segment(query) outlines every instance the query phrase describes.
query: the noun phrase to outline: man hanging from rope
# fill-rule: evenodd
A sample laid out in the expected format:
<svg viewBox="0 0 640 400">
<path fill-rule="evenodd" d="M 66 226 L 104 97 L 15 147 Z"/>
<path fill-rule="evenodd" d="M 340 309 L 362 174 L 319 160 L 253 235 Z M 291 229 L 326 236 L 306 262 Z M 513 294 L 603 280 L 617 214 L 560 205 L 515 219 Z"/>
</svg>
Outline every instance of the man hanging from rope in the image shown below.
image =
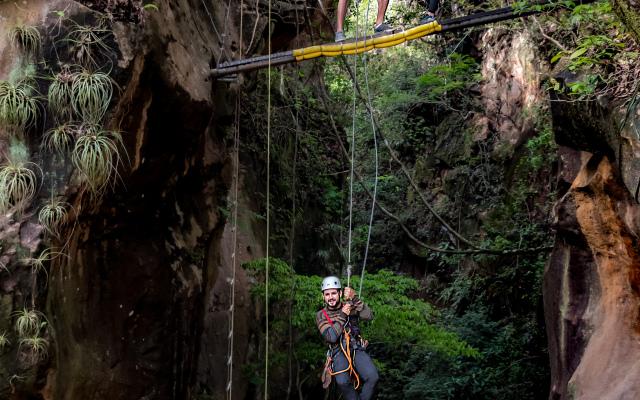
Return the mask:
<svg viewBox="0 0 640 400">
<path fill-rule="evenodd" d="M 326 306 L 316 314 L 317 327 L 330 346 L 328 356 L 329 372 L 334 375 L 343 395 L 346 400 L 370 400 L 373 396 L 378 379 L 378 372 L 371 358 L 366 354 L 365 350 L 368 343 L 361 338 L 360 334 L 359 321 L 371 321 L 373 317 L 372 311 L 366 306 L 351 287 L 344 287 L 344 298 L 349 304 L 342 303 L 340 299 L 342 292 L 339 278 L 330 275 L 322 281 L 321 288 Z M 359 385 L 363 389 L 359 395 L 356 390 Z M 355 379 L 355 384 L 351 382 Z"/>
</svg>

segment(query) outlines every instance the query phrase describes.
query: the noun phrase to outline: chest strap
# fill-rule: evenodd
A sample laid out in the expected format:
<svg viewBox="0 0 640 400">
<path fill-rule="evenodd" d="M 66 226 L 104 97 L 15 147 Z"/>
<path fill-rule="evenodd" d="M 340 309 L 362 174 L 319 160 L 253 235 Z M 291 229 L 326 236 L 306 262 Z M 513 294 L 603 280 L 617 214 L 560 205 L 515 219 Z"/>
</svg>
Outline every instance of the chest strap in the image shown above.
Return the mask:
<svg viewBox="0 0 640 400">
<path fill-rule="evenodd" d="M 332 327 L 334 324 L 329 317 L 325 310 L 325 308 L 322 309 L 322 310 L 325 316 L 330 323 Z M 341 303 L 343 307 L 345 304 L 345 303 Z"/>
</svg>

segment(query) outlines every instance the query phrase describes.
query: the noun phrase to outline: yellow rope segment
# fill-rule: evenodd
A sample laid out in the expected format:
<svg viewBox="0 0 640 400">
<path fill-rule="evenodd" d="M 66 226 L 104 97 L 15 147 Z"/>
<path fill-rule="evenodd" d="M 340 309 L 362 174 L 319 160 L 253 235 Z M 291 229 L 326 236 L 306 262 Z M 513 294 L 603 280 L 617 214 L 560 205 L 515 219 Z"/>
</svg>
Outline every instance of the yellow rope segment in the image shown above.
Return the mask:
<svg viewBox="0 0 640 400">
<path fill-rule="evenodd" d="M 305 60 L 323 56 L 330 56 L 351 55 L 356 53 L 356 48 L 358 53 L 371 50 L 375 48 L 384 48 L 394 46 L 402 43 L 408 40 L 413 40 L 442 30 L 437 21 L 427 24 L 412 28 L 406 31 L 386 36 L 345 44 L 335 44 L 312 46 L 300 49 L 294 50 L 293 53 L 297 61 Z"/>
</svg>

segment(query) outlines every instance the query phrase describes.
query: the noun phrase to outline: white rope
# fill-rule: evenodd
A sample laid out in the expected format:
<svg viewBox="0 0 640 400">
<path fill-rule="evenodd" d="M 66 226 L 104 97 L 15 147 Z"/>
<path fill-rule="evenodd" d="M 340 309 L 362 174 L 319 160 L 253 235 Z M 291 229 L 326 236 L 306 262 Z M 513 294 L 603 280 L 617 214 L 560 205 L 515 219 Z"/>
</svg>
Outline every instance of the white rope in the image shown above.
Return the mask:
<svg viewBox="0 0 640 400">
<path fill-rule="evenodd" d="M 224 47 L 224 41 L 220 34 L 206 5 L 204 0 L 201 0 L 202 3 L 209 17 L 215 32 L 218 38 L 218 39 L 222 45 L 221 51 L 220 58 L 222 58 L 222 53 L 226 54 L 227 58 L 231 61 L 231 58 L 229 54 Z M 225 32 L 225 36 L 226 38 L 226 34 Z"/>
<path fill-rule="evenodd" d="M 233 333 L 235 317 L 235 287 L 237 259 L 235 255 L 237 248 L 237 230 L 238 208 L 239 165 L 239 149 L 240 127 L 240 113 L 241 87 L 239 84 L 238 89 L 236 103 L 236 114 L 234 144 L 234 159 L 233 186 L 234 198 L 233 202 L 234 208 L 233 217 L 233 225 L 232 229 L 233 235 L 232 261 L 233 265 L 232 274 L 230 285 L 231 297 L 231 302 L 229 310 L 229 332 L 228 355 L 228 370 L 227 399 L 232 400 L 233 378 L 233 360 L 234 338 Z M 243 20 L 242 10 L 243 6 L 243 0 L 241 0 L 240 27 L 240 36 L 239 40 L 240 56 L 242 55 L 242 46 L 243 36 L 242 34 Z M 228 18 L 229 9 L 227 9 L 227 16 Z M 225 31 L 226 29 L 226 20 L 225 22 Z"/>
<path fill-rule="evenodd" d="M 366 265 L 371 235 L 372 225 L 376 199 L 378 178 L 378 154 L 377 139 L 373 114 L 373 109 L 371 103 L 371 98 L 368 80 L 367 67 L 367 56 L 365 51 L 364 54 L 364 71 L 367 91 L 369 108 L 374 141 L 375 155 L 375 176 L 373 196 L 367 239 L 361 277 L 359 292 L 359 298 L 361 295 L 362 287 Z M 370 8 L 370 0 L 367 0 L 367 5 L 366 20 L 368 21 L 369 10 Z M 366 50 L 366 34 L 365 36 L 364 45 Z"/>
<path fill-rule="evenodd" d="M 352 130 L 351 153 L 350 187 L 349 223 L 348 242 L 348 264 L 347 269 L 348 281 L 347 286 L 350 286 L 351 265 L 352 239 L 352 225 L 353 193 L 354 171 L 355 132 L 356 108 L 356 94 L 357 72 L 358 37 L 359 25 L 359 20 L 358 3 L 356 3 L 356 39 L 354 59 L 354 72 L 353 95 L 352 120 Z"/>
</svg>

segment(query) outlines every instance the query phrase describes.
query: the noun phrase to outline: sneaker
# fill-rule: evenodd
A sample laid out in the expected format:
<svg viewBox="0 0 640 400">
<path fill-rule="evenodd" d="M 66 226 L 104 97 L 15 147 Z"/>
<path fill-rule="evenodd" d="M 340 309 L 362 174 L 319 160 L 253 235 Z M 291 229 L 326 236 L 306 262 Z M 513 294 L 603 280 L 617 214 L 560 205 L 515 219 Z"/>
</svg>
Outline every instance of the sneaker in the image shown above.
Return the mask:
<svg viewBox="0 0 640 400">
<path fill-rule="evenodd" d="M 374 27 L 374 33 L 378 33 L 383 32 L 393 31 L 395 28 L 390 26 L 384 22 Z"/>
<path fill-rule="evenodd" d="M 419 22 L 418 25 L 422 25 L 437 21 L 437 19 L 435 15 L 431 15 L 427 13 L 425 13 L 422 18 Z"/>
<path fill-rule="evenodd" d="M 343 32 L 344 31 L 337 31 L 335 34 L 335 42 L 341 42 L 346 40 L 346 38 Z"/>
</svg>

